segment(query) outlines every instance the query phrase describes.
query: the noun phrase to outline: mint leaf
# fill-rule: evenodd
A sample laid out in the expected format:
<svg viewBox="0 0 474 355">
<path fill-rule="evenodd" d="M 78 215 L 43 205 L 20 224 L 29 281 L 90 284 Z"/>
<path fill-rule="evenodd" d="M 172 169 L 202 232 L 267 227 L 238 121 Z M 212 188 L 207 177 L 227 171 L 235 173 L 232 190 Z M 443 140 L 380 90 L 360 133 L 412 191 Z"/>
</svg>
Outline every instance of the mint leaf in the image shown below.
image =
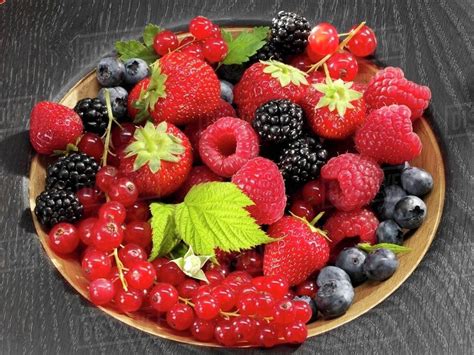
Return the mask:
<svg viewBox="0 0 474 355">
<path fill-rule="evenodd" d="M 150 64 L 157 60 L 157 56 L 153 48 L 147 47 L 142 43 L 136 40 L 130 40 L 128 41 L 119 41 L 115 43 L 115 48 L 118 53 L 121 60 L 125 61 L 129 59 L 136 58 L 140 58 L 144 60 Z"/>
<path fill-rule="evenodd" d="M 407 247 L 395 244 L 389 243 L 382 243 L 371 245 L 368 243 L 360 243 L 356 246 L 360 249 L 368 253 L 374 252 L 378 249 L 386 249 L 390 250 L 394 253 L 396 254 L 405 252 L 409 252 L 413 249 Z"/>
<path fill-rule="evenodd" d="M 162 30 L 158 25 L 157 25 L 149 23 L 146 26 L 143 33 L 143 40 L 146 46 L 148 47 L 152 47 L 153 45 L 154 39 L 156 35 L 157 34 L 163 31 Z"/>
<path fill-rule="evenodd" d="M 236 64 L 241 64 L 247 62 L 251 56 L 252 56 L 261 48 L 265 45 L 269 31 L 269 27 L 256 27 L 251 31 L 242 31 L 235 39 L 228 31 L 222 31 L 223 37 L 228 46 L 228 54 L 221 63 L 227 65 Z"/>
<path fill-rule="evenodd" d="M 238 251 L 251 248 L 257 245 L 274 241 L 274 239 L 270 238 L 266 234 L 244 208 L 254 204 L 236 185 L 228 182 L 212 182 L 196 185 L 190 190 L 181 204 L 177 205 L 175 213 L 176 230 L 186 244 L 192 247 L 196 254 L 214 256 L 215 247 L 225 251 Z"/>
<path fill-rule="evenodd" d="M 152 261 L 159 256 L 163 256 L 167 254 L 180 242 L 180 238 L 176 234 L 174 221 L 175 205 L 168 205 L 160 203 L 153 203 L 150 205 L 150 209 L 152 216 L 151 222 L 152 232 L 152 249 L 149 257 L 149 261 Z"/>
</svg>

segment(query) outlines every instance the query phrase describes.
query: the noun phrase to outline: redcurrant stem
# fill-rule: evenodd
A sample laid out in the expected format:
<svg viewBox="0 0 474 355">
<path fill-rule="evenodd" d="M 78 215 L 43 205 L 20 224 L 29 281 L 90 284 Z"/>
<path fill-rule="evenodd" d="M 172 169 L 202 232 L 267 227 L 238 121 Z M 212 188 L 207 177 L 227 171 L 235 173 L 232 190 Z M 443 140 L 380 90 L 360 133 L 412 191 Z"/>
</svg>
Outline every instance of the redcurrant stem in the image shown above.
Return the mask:
<svg viewBox="0 0 474 355">
<path fill-rule="evenodd" d="M 347 33 L 342 33 L 338 34 L 339 37 L 343 37 L 348 35 L 351 33 L 349 32 Z"/>
<path fill-rule="evenodd" d="M 108 117 L 108 125 L 106 131 L 105 141 L 104 146 L 104 152 L 102 158 L 102 166 L 106 166 L 107 164 L 107 155 L 109 151 L 109 150 L 111 135 L 112 122 L 116 119 L 113 117 L 110 98 L 110 94 L 108 89 L 105 89 L 105 98 Z"/>
<path fill-rule="evenodd" d="M 120 280 L 125 291 L 128 291 L 128 286 L 126 280 L 124 276 L 123 269 L 124 271 L 124 266 L 120 259 L 118 255 L 118 250 L 116 247 L 113 252 L 114 257 L 116 262 Z"/>
<path fill-rule="evenodd" d="M 183 302 L 183 303 L 192 307 L 194 307 L 194 303 L 191 302 L 190 299 L 185 298 L 181 297 L 179 297 L 179 300 Z"/>
<path fill-rule="evenodd" d="M 356 28 L 349 32 L 347 36 L 339 45 L 335 52 L 337 52 L 343 49 L 344 49 L 347 44 L 359 31 L 365 24 L 367 22 L 363 21 Z M 310 69 L 306 72 L 309 73 L 313 71 L 316 70 L 322 65 L 331 57 L 333 53 L 331 53 L 322 58 L 322 59 L 310 67 Z"/>
</svg>

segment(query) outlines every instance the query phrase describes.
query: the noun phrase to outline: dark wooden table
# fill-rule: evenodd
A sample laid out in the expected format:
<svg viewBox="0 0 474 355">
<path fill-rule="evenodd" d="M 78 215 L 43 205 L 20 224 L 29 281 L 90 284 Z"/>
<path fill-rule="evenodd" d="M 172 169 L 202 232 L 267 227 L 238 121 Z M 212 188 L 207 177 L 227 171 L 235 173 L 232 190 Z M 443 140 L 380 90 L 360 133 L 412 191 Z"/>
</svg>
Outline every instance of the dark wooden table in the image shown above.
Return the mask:
<svg viewBox="0 0 474 355">
<path fill-rule="evenodd" d="M 285 348 L 278 351 L 308 353 L 360 353 L 467 354 L 473 351 L 472 314 L 474 266 L 473 262 L 474 190 L 474 5 L 473 0 L 361 1 L 321 0 L 317 1 L 223 0 L 166 1 L 128 0 L 107 1 L 91 0 L 7 0 L 0 8 L 0 232 L 0 352 L 9 354 L 26 353 L 174 353 L 202 353 L 205 349 L 182 345 L 150 336 L 122 324 L 89 305 L 61 278 L 44 253 L 35 235 L 28 206 L 28 172 L 31 155 L 27 131 L 30 108 L 39 100 L 57 100 L 76 81 L 96 64 L 98 57 L 112 50 L 115 39 L 138 37 L 145 24 L 151 22 L 172 28 L 183 28 L 192 17 L 201 14 L 225 24 L 240 20 L 239 24 L 268 20 L 281 9 L 291 10 L 304 15 L 313 22 L 330 21 L 343 30 L 365 19 L 375 29 L 379 40 L 377 58 L 388 65 L 401 66 L 409 78 L 429 85 L 433 93 L 430 115 L 444 153 L 448 183 L 444 216 L 437 237 L 422 263 L 401 288 L 379 306 L 351 323 L 309 341 L 297 349 Z"/>
</svg>

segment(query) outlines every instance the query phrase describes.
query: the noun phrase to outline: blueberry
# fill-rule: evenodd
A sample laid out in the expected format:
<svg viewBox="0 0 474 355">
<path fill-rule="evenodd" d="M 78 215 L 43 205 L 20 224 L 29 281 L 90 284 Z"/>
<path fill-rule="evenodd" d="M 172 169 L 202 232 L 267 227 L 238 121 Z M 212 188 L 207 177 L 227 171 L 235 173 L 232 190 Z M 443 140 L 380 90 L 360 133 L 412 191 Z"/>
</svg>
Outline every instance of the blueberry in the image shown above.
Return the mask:
<svg viewBox="0 0 474 355">
<path fill-rule="evenodd" d="M 405 191 L 401 187 L 397 185 L 390 185 L 382 188 L 381 193 L 382 198 L 381 202 L 376 208 L 379 215 L 383 220 L 393 218 L 393 214 L 394 208 L 397 202 L 407 195 Z"/>
<path fill-rule="evenodd" d="M 312 312 L 312 316 L 310 320 L 307 322 L 309 323 L 313 322 L 317 320 L 317 313 L 318 315 L 317 307 L 315 302 L 311 297 L 307 296 L 297 296 L 292 300 L 297 301 L 302 301 L 308 303 L 311 308 Z"/>
<path fill-rule="evenodd" d="M 124 71 L 124 80 L 126 84 L 130 85 L 134 85 L 149 75 L 149 67 L 147 63 L 143 60 L 138 58 L 132 58 L 124 63 L 125 70 Z"/>
<path fill-rule="evenodd" d="M 362 266 L 366 258 L 367 254 L 363 251 L 359 249 L 354 247 L 344 248 L 339 254 L 336 261 L 336 266 L 340 268 L 346 272 L 349 276 L 351 280 L 353 285 L 357 285 L 362 283 L 367 279 L 363 271 Z"/>
<path fill-rule="evenodd" d="M 220 80 L 220 94 L 221 98 L 231 104 L 233 103 L 233 85 L 229 82 L 225 80 Z"/>
<path fill-rule="evenodd" d="M 317 285 L 320 287 L 329 281 L 336 280 L 341 281 L 346 281 L 350 282 L 351 281 L 349 276 L 345 271 L 338 267 L 332 266 L 327 266 L 322 269 L 321 269 L 317 278 Z"/>
<path fill-rule="evenodd" d="M 366 275 L 370 280 L 382 281 L 387 279 L 392 276 L 398 267 L 399 263 L 394 253 L 387 249 L 377 249 L 376 251 L 368 255 L 364 263 L 363 268 Z"/>
<path fill-rule="evenodd" d="M 128 92 L 124 88 L 117 86 L 118 87 L 106 88 L 99 89 L 98 97 L 103 104 L 106 104 L 105 97 L 105 90 L 109 90 L 110 97 L 112 109 L 112 112 L 115 118 L 121 118 L 125 116 L 127 112 L 127 106 Z"/>
<path fill-rule="evenodd" d="M 433 179 L 431 174 L 424 170 L 416 167 L 412 167 L 403 171 L 401 178 L 401 183 L 404 189 L 410 194 L 421 197 L 431 191 L 433 187 Z"/>
<path fill-rule="evenodd" d="M 330 280 L 320 287 L 316 295 L 315 300 L 318 310 L 327 318 L 332 318 L 337 317 L 345 313 L 352 303 L 354 296 L 354 290 L 350 282 L 343 280 Z"/>
<path fill-rule="evenodd" d="M 378 227 L 376 231 L 377 239 L 378 243 L 389 243 L 401 245 L 403 244 L 403 231 L 397 223 L 391 219 L 380 222 Z"/>
<path fill-rule="evenodd" d="M 101 86 L 106 87 L 110 87 L 117 86 L 121 84 L 124 77 L 125 68 L 123 63 L 118 59 L 114 57 L 107 57 L 100 60 L 97 66 L 96 73 L 97 79 Z"/>
<path fill-rule="evenodd" d="M 419 227 L 423 222 L 426 216 L 427 209 L 426 205 L 423 200 L 418 197 L 414 196 L 406 196 L 399 201 L 395 206 L 393 216 L 393 218 L 398 225 L 403 228 L 410 229 L 415 229 Z"/>
</svg>

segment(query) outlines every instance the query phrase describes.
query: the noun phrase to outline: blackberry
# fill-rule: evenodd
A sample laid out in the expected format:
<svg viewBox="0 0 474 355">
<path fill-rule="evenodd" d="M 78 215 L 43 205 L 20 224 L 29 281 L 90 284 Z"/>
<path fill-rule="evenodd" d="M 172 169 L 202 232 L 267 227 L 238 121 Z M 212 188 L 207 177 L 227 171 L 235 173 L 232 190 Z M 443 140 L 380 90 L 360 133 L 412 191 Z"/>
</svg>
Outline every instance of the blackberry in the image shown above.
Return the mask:
<svg viewBox="0 0 474 355">
<path fill-rule="evenodd" d="M 288 144 L 282 151 L 277 163 L 287 186 L 291 189 L 299 186 L 310 180 L 316 179 L 319 175 L 320 169 L 326 162 L 328 158 L 328 152 L 319 141 L 318 139 L 311 137 L 304 137 Z"/>
<path fill-rule="evenodd" d="M 81 219 L 83 215 L 83 206 L 75 194 L 70 191 L 58 189 L 50 189 L 42 192 L 36 199 L 36 206 L 34 212 L 41 224 L 49 228 L 61 222 L 75 223 Z"/>
<path fill-rule="evenodd" d="M 84 187 L 90 187 L 94 185 L 95 181 L 95 177 L 99 167 L 98 163 L 91 157 L 83 153 L 73 153 L 69 155 L 60 157 L 56 162 L 48 166 L 46 181 L 47 190 L 54 188 L 59 189 L 64 189 L 76 191 Z"/>
<path fill-rule="evenodd" d="M 282 52 L 273 41 L 269 40 L 263 47 L 258 50 L 256 54 L 251 57 L 249 61 L 252 63 L 262 60 L 266 61 L 267 60 L 271 59 L 276 60 L 281 62 L 284 61 L 284 57 Z"/>
<path fill-rule="evenodd" d="M 285 54 L 289 55 L 298 54 L 304 52 L 308 43 L 308 39 L 311 29 L 310 23 L 303 17 L 291 12 L 280 11 L 277 16 L 272 20 L 271 35 L 271 41 L 281 49 Z"/>
<path fill-rule="evenodd" d="M 264 142 L 273 143 L 278 144 L 298 139 L 303 133 L 304 117 L 303 108 L 287 99 L 280 99 L 276 100 L 272 100 L 262 105 L 256 110 L 255 117 L 252 123 L 254 128 Z"/>
<path fill-rule="evenodd" d="M 108 123 L 108 118 L 106 105 L 101 102 L 98 98 L 86 98 L 77 102 L 76 106 L 74 107 L 74 111 L 77 112 L 83 122 L 85 131 L 95 133 L 101 136 L 105 133 Z"/>
</svg>

